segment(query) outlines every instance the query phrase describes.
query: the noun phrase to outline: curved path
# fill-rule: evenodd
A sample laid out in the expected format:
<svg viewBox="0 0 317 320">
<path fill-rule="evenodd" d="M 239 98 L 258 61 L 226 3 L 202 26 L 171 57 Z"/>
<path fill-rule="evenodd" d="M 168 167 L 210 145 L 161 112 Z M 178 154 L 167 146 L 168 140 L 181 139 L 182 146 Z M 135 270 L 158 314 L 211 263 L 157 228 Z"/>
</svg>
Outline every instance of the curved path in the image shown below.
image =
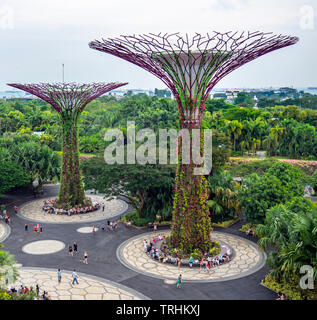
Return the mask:
<svg viewBox="0 0 317 320">
<path fill-rule="evenodd" d="M 190 268 L 184 265 L 178 269 L 174 264 L 166 263 L 164 264 L 152 259 L 144 253 L 143 240 L 146 239 L 149 243 L 155 234 L 152 232 L 142 234 L 127 240 L 118 248 L 117 253 L 119 260 L 129 268 L 140 273 L 157 278 L 177 280 L 179 274 L 182 274 L 183 281 L 208 282 L 213 282 L 226 281 L 245 277 L 259 270 L 264 266 L 266 257 L 252 242 L 237 236 L 219 232 L 213 232 L 211 237 L 215 240 L 220 240 L 222 243 L 227 244 L 233 249 L 233 255 L 231 261 L 211 269 L 209 274 L 202 268 L 196 267 Z M 170 232 L 164 232 L 165 236 Z"/>
<path fill-rule="evenodd" d="M 43 290 L 47 291 L 53 300 L 149 300 L 149 298 L 132 289 L 111 281 L 89 275 L 78 273 L 78 280 L 79 284 L 72 285 L 72 272 L 63 270 L 61 283 L 58 283 L 56 270 L 41 268 L 25 268 L 19 268 L 19 277 L 14 285 L 17 289 L 21 284 L 30 288 L 32 285 L 34 289 L 37 283 L 40 288 L 40 294 Z"/>
<path fill-rule="evenodd" d="M 11 231 L 10 227 L 6 224 L 4 222 L 0 221 L 0 242 L 2 242 L 9 236 Z"/>
<path fill-rule="evenodd" d="M 57 224 L 49 223 L 41 223 L 44 233 L 35 235 L 31 228 L 31 223 L 29 233 L 24 233 L 24 225 L 27 221 L 14 213 L 13 206 L 20 206 L 33 198 L 29 195 L 23 194 L 11 194 L 3 199 L 9 203 L 7 210 L 11 218 L 11 234 L 4 242 L 4 249 L 10 251 L 15 257 L 16 261 L 25 267 L 70 270 L 76 269 L 79 275 L 83 274 L 97 277 L 114 282 L 134 290 L 152 299 L 171 299 L 176 300 L 203 299 L 276 299 L 275 294 L 259 284 L 269 270 L 267 266 L 243 278 L 226 281 L 208 283 L 184 282 L 181 290 L 176 288 L 174 281 L 170 283 L 159 278 L 154 278 L 128 268 L 119 261 L 116 255 L 117 248 L 125 241 L 133 237 L 141 234 L 145 231 L 131 227 L 126 227 L 122 224 L 114 231 L 109 230 L 103 231 L 99 229 L 95 234 L 76 232 L 79 228 L 95 226 L 100 227 L 97 223 L 90 222 Z M 65 249 L 49 254 L 35 255 L 22 252 L 24 245 L 40 240 L 55 240 L 62 241 L 65 245 Z M 45 186 L 43 198 L 57 196 L 58 186 Z M 73 256 L 68 255 L 68 245 L 72 243 L 77 240 L 79 253 Z M 246 238 L 244 234 L 236 230 L 240 227 L 236 225 L 221 232 L 229 234 L 234 234 Z M 82 262 L 84 249 L 88 252 L 88 266 Z"/>
</svg>

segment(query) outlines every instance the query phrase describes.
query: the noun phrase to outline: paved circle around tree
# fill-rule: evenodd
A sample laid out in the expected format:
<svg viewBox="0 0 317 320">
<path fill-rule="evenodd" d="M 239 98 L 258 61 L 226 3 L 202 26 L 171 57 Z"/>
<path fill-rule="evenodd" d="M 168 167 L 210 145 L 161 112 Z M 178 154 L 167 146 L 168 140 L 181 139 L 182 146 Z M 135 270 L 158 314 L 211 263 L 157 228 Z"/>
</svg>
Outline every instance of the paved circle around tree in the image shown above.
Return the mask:
<svg viewBox="0 0 317 320">
<path fill-rule="evenodd" d="M 9 226 L 3 222 L 0 221 L 0 242 L 3 242 L 10 234 L 11 230 Z"/>
<path fill-rule="evenodd" d="M 57 270 L 42 268 L 19 268 L 19 277 L 15 283 L 10 286 L 17 289 L 21 284 L 28 287 L 33 286 L 34 290 L 37 283 L 40 288 L 40 295 L 45 289 L 53 300 L 150 300 L 148 297 L 130 288 L 115 282 L 97 277 L 77 272 L 79 284 L 72 284 L 72 272 L 62 270 L 62 278 L 61 283 L 58 283 L 57 278 Z"/>
<path fill-rule="evenodd" d="M 28 254 L 33 254 L 37 255 L 50 254 L 58 252 L 64 249 L 66 245 L 62 242 L 57 240 L 38 240 L 40 241 L 36 241 L 29 243 L 22 247 L 22 251 Z"/>
<path fill-rule="evenodd" d="M 184 281 L 211 282 L 215 282 L 231 280 L 241 278 L 249 275 L 261 269 L 265 265 L 266 255 L 255 244 L 250 241 L 234 235 L 220 232 L 212 232 L 212 239 L 217 240 L 229 245 L 233 250 L 233 255 L 230 261 L 214 268 L 212 268 L 209 275 L 203 268 L 196 267 L 190 268 L 186 266 L 181 266 L 179 270 L 174 264 L 166 263 L 162 263 L 152 259 L 144 252 L 143 240 L 146 239 L 149 243 L 153 238 L 154 234 L 158 235 L 159 233 L 167 235 L 171 231 L 162 232 L 157 232 L 145 233 L 134 237 L 127 240 L 120 245 L 117 250 L 117 257 L 125 266 L 139 273 L 156 278 L 174 280 L 181 274 Z"/>
<path fill-rule="evenodd" d="M 89 213 L 83 214 L 77 214 L 69 216 L 64 214 L 62 215 L 54 214 L 50 214 L 44 211 L 42 208 L 45 200 L 49 200 L 53 199 L 52 197 L 39 199 L 30 201 L 20 207 L 18 214 L 19 216 L 25 219 L 36 222 L 49 223 L 71 223 L 90 222 L 99 221 L 107 219 L 111 219 L 117 217 L 121 215 L 128 209 L 128 205 L 123 201 L 118 199 L 108 200 L 104 199 L 102 196 L 92 195 L 86 195 L 94 201 L 105 204 L 105 208 L 103 212 L 102 208 L 95 211 Z"/>
</svg>

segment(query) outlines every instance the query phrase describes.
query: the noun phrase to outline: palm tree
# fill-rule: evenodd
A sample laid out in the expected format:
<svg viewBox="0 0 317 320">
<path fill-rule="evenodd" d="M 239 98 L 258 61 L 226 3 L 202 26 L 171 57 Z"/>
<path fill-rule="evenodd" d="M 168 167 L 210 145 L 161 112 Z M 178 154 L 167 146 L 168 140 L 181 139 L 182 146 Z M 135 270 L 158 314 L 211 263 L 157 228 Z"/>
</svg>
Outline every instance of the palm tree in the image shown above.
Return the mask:
<svg viewBox="0 0 317 320">
<path fill-rule="evenodd" d="M 5 286 L 6 286 L 11 283 L 15 282 L 18 276 L 18 272 L 16 266 L 15 268 L 16 261 L 15 263 L 13 255 L 6 251 L 0 251 L 0 286 L 1 284 Z M 1 242 L 0 246 L 2 246 Z"/>
<path fill-rule="evenodd" d="M 233 179 L 230 173 L 226 171 L 220 171 L 215 175 L 211 177 L 208 181 L 212 199 L 207 202 L 207 203 L 213 214 L 217 216 L 221 216 L 221 220 L 224 221 L 225 216 L 231 215 L 235 216 L 240 214 L 241 212 L 240 204 L 238 200 L 238 185 Z"/>
<path fill-rule="evenodd" d="M 241 136 L 243 128 L 243 124 L 236 120 L 232 120 L 234 121 L 229 121 L 226 128 L 228 133 L 230 137 L 232 137 L 234 148 L 235 152 L 236 150 L 236 143 L 237 139 Z"/>
</svg>

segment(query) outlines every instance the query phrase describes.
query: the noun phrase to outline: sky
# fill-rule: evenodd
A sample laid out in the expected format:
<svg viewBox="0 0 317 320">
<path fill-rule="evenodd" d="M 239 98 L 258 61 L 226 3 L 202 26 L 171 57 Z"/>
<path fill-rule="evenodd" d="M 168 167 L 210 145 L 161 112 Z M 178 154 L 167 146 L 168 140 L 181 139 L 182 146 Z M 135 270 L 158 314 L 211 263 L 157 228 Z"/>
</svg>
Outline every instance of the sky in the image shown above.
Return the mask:
<svg viewBox="0 0 317 320">
<path fill-rule="evenodd" d="M 183 34 L 196 32 L 203 33 L 214 31 L 271 31 L 275 33 L 298 36 L 300 40 L 297 44 L 265 55 L 249 63 L 234 71 L 219 82 L 215 88 L 256 88 L 289 86 L 298 87 L 317 86 L 317 65 L 316 61 L 317 47 L 317 0 L 139 0 L 0 0 L 0 91 L 12 89 L 5 83 L 16 82 L 28 83 L 37 82 L 62 82 L 62 64 L 65 63 L 65 82 L 128 82 L 127 89 L 144 89 L 165 88 L 165 84 L 153 75 L 134 65 L 116 57 L 89 48 L 88 43 L 93 40 L 121 35 L 166 32 L 170 33 L 179 32 Z"/>
</svg>

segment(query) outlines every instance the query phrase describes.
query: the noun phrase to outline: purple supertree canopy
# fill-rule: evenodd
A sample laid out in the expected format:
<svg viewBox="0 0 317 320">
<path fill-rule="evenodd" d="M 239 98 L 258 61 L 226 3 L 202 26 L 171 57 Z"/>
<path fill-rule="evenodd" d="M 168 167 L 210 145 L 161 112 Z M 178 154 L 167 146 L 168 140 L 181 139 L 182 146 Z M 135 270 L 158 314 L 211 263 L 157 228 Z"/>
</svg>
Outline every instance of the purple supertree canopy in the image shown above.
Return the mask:
<svg viewBox="0 0 317 320">
<path fill-rule="evenodd" d="M 107 92 L 127 84 L 128 83 L 97 83 L 87 84 L 65 83 L 54 83 L 24 84 L 10 83 L 8 85 L 28 92 L 40 98 L 53 106 L 56 111 L 60 112 L 64 110 L 72 112 L 80 111 L 81 112 L 88 103 Z"/>
<path fill-rule="evenodd" d="M 220 33 L 214 31 L 203 36 L 197 33 L 192 37 L 179 35 L 179 33 L 169 34 L 146 34 L 142 35 L 122 36 L 115 38 L 96 40 L 89 43 L 90 48 L 112 54 L 139 66 L 155 75 L 162 80 L 173 93 L 175 97 L 181 101 L 197 99 L 204 102 L 212 88 L 226 75 L 244 64 L 271 51 L 294 44 L 300 39 L 296 37 L 259 32 L 232 32 Z"/>
</svg>

